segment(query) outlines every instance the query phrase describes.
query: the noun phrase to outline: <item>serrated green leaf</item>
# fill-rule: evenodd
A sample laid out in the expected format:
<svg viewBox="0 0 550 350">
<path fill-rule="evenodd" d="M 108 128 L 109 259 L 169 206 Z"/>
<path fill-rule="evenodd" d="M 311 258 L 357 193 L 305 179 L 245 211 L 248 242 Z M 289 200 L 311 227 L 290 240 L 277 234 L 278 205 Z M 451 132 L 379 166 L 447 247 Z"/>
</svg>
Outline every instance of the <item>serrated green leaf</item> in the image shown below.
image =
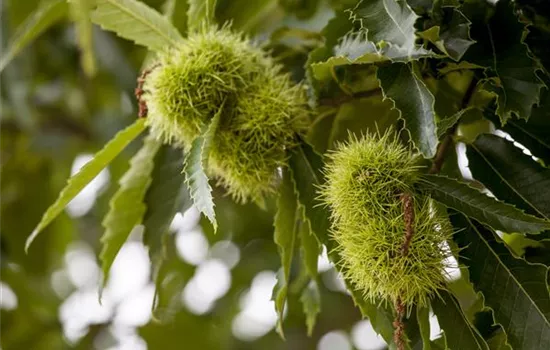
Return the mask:
<svg viewBox="0 0 550 350">
<path fill-rule="evenodd" d="M 416 47 L 415 42 L 416 38 L 414 25 L 418 17 L 411 9 L 405 0 L 362 0 L 351 12 L 353 17 L 361 23 L 361 27 L 367 31 L 367 35 L 369 40 L 374 43 L 389 42 L 408 52 L 412 52 Z"/>
<path fill-rule="evenodd" d="M 326 81 L 318 79 L 315 75 L 312 65 L 315 63 L 325 61 L 333 56 L 333 50 L 336 45 L 338 45 L 340 39 L 353 28 L 353 24 L 349 17 L 349 13 L 338 11 L 321 32 L 324 39 L 324 44 L 310 52 L 306 64 L 306 77 L 313 92 L 315 102 L 317 102 L 317 98 L 327 95 L 333 96 L 334 95 L 328 92 L 334 88 L 333 86 L 334 82 L 330 79 Z"/>
<path fill-rule="evenodd" d="M 418 322 L 422 343 L 422 350 L 431 350 L 430 332 L 429 311 L 428 307 L 416 307 L 416 314 Z"/>
<path fill-rule="evenodd" d="M 212 193 L 212 189 L 208 181 L 209 181 L 204 169 L 206 164 L 213 138 L 219 125 L 223 108 L 223 103 L 219 110 L 212 119 L 203 131 L 202 135 L 194 140 L 185 160 L 183 170 L 189 190 L 189 194 L 197 210 L 205 215 L 213 225 L 215 232 L 217 229 L 217 224 Z"/>
<path fill-rule="evenodd" d="M 534 156 L 543 160 L 546 166 L 550 166 L 550 93 L 545 89 L 539 106 L 534 107 L 528 121 L 523 120 L 509 119 L 505 125 L 501 124 L 497 117 L 489 119 L 494 122 L 497 127 L 510 135 L 515 140 L 527 148 Z"/>
<path fill-rule="evenodd" d="M 215 24 L 215 14 L 216 4 L 217 0 L 188 0 L 189 6 L 187 17 L 188 27 L 189 31 L 195 31 L 200 30 L 203 26 L 207 26 Z"/>
<path fill-rule="evenodd" d="M 120 186 L 116 193 L 112 197 L 109 210 L 102 223 L 105 231 L 101 238 L 102 248 L 100 255 L 103 275 L 103 287 L 108 280 L 110 269 L 119 251 L 127 239 L 133 228 L 141 223 L 146 210 L 144 199 L 146 193 L 152 180 L 151 176 L 154 166 L 153 160 L 161 144 L 154 137 L 150 135 L 145 138 L 143 146 L 130 161 L 130 167 L 127 172 L 123 175 L 119 182 Z"/>
<path fill-rule="evenodd" d="M 442 137 L 445 133 L 448 130 L 459 122 L 462 118 L 469 119 L 467 118 L 476 119 L 480 119 L 484 117 L 481 110 L 475 107 L 468 107 L 460 110 L 456 113 L 452 115 L 437 122 L 437 129 L 438 137 Z"/>
<path fill-rule="evenodd" d="M 310 226 L 311 231 L 321 243 L 326 244 L 328 238 L 329 220 L 329 216 L 326 208 L 322 206 L 320 201 L 317 200 L 317 188 L 325 181 L 322 173 L 323 161 L 322 157 L 316 153 L 310 145 L 306 143 L 302 143 L 301 145 L 293 149 L 290 153 L 289 166 L 298 199 L 301 207 L 304 211 L 306 221 Z"/>
<path fill-rule="evenodd" d="M 67 15 L 67 5 L 65 0 L 55 0 L 51 1 L 43 1 L 25 20 L 17 29 L 13 36 L 9 41 L 8 45 L 3 51 L 0 60 L 0 72 L 2 72 L 7 65 L 30 43 L 50 27 Z"/>
<path fill-rule="evenodd" d="M 550 219 L 550 169 L 544 167 L 525 154 L 511 142 L 495 135 L 485 134 L 479 136 L 473 144 L 468 145 L 467 154 L 470 169 L 474 178 L 480 181 L 499 199 L 513 204 L 531 214 Z"/>
<path fill-rule="evenodd" d="M 164 51 L 170 48 L 178 46 L 183 39 L 180 34 L 167 18 L 145 4 L 135 0 L 96 0 L 96 6 L 91 15 L 92 21 L 102 27 L 103 29 L 115 32 L 118 36 L 133 41 L 137 44 L 142 45 L 153 51 Z"/>
<path fill-rule="evenodd" d="M 75 23 L 77 36 L 77 41 L 78 41 L 81 53 L 81 64 L 86 75 L 90 77 L 94 76 L 96 72 L 96 67 L 93 49 L 92 24 L 90 20 L 90 15 L 93 4 L 92 0 L 69 0 L 71 15 Z"/>
<path fill-rule="evenodd" d="M 274 221 L 274 241 L 277 245 L 281 259 L 281 272 L 278 277 L 277 290 L 274 294 L 275 296 L 275 307 L 278 314 L 277 331 L 284 339 L 284 334 L 282 325 L 284 308 L 290 275 L 290 270 L 293 257 L 295 240 L 298 233 L 298 225 L 297 214 L 298 212 L 297 201 L 290 173 L 287 168 L 282 168 L 282 182 L 279 188 L 279 194 L 277 202 L 277 211 Z"/>
<path fill-rule="evenodd" d="M 429 191 L 430 195 L 436 200 L 441 203 L 479 221 L 488 225 L 494 229 L 512 233 L 513 232 L 536 234 L 542 231 L 550 228 L 550 222 L 525 213 L 511 205 L 497 200 L 464 183 L 458 181 L 441 175 L 424 175 L 421 183 L 421 187 Z"/>
<path fill-rule="evenodd" d="M 439 291 L 440 298 L 435 298 L 431 303 L 433 311 L 437 317 L 440 327 L 444 332 L 448 348 L 453 349 L 478 349 L 489 350 L 488 346 L 476 329 L 470 323 L 464 314 L 458 301 L 448 291 Z"/>
<path fill-rule="evenodd" d="M 322 156 L 318 155 L 309 144 L 303 143 L 290 152 L 289 167 L 291 172 L 295 190 L 298 197 L 299 205 L 304 211 L 305 215 L 305 221 L 310 224 L 310 229 L 320 243 L 326 245 L 329 258 L 341 272 L 340 256 L 336 250 L 334 241 L 329 239 L 328 229 L 330 225 L 328 220 L 329 216 L 328 211 L 317 198 L 317 188 L 325 181 L 322 173 L 323 161 Z M 349 282 L 345 280 L 346 285 L 355 303 L 360 309 L 362 314 L 370 319 L 371 323 L 376 331 L 381 334 L 388 343 L 392 343 L 393 335 L 393 317 L 390 309 L 369 302 L 364 299 L 361 291 L 356 290 Z"/>
<path fill-rule="evenodd" d="M 310 232 L 309 225 L 303 223 L 300 228 L 300 236 L 302 259 L 306 268 L 307 274 L 311 279 L 316 280 L 318 275 L 318 259 L 321 252 L 321 246 L 314 234 Z"/>
<path fill-rule="evenodd" d="M 470 279 L 476 290 L 483 293 L 486 305 L 492 308 L 495 321 L 501 324 L 507 335 L 509 344 L 515 349 L 545 349 L 550 347 L 550 298 L 546 283 L 548 268 L 540 264 L 531 264 L 522 259 L 514 258 L 505 246 L 497 241 L 495 234 L 482 226 L 458 214 L 451 217 L 452 222 L 457 231 L 453 237 L 461 250 L 459 261 L 469 267 Z"/>
<path fill-rule="evenodd" d="M 472 30 L 472 38 L 477 41 L 476 45 L 472 46 L 465 56 L 464 60 L 490 68 L 486 73 L 493 83 L 497 98 L 497 112 L 503 123 L 510 119 L 513 112 L 521 118 L 527 120 L 532 110 L 533 105 L 539 101 L 540 90 L 543 85 L 536 74 L 537 64 L 531 57 L 527 47 L 523 40 L 526 31 L 525 25 L 519 22 L 514 5 L 508 0 L 500 0 L 496 4 L 494 13 L 487 24 L 483 23 L 474 23 Z"/>
<path fill-rule="evenodd" d="M 304 289 L 301 294 L 300 301 L 302 302 L 304 314 L 306 315 L 306 320 L 307 332 L 308 336 L 311 336 L 315 325 L 317 316 L 321 310 L 321 300 L 320 293 L 318 285 L 316 281 L 312 280 Z"/>
<path fill-rule="evenodd" d="M 62 190 L 57 199 L 48 209 L 34 230 L 28 238 L 25 245 L 25 250 L 28 251 L 28 248 L 40 232 L 52 222 L 63 210 L 68 203 L 91 181 L 129 144 L 133 140 L 145 129 L 145 119 L 139 119 L 130 126 L 120 132 L 103 147 L 94 157 L 94 158 L 81 168 L 79 172 L 72 176 L 68 181 L 64 189 Z"/>
<path fill-rule="evenodd" d="M 163 244 L 163 237 L 168 233 L 169 227 L 176 213 L 180 212 L 182 213 L 189 208 L 192 204 L 185 181 L 185 177 L 181 172 L 182 164 L 184 160 L 183 150 L 167 145 L 161 145 L 154 159 L 154 168 L 151 174 L 152 181 L 145 196 L 145 202 L 147 209 L 143 218 L 143 224 L 144 228 L 143 237 L 144 244 L 149 248 L 149 254 L 152 264 L 153 274 L 155 278 L 161 263 L 164 257 Z"/>
<path fill-rule="evenodd" d="M 435 101 L 433 96 L 424 83 L 413 70 L 409 64 L 401 63 L 394 63 L 389 66 L 378 68 L 377 75 L 385 98 L 390 99 L 394 104 L 394 108 L 398 110 L 402 119 L 405 121 L 405 126 L 410 133 L 413 143 L 426 158 L 431 158 L 435 155 L 438 142 L 435 118 L 434 105 Z"/>
<path fill-rule="evenodd" d="M 474 42 L 470 37 L 470 21 L 455 7 L 443 7 L 441 10 L 441 26 L 437 25 L 417 34 L 418 36 L 431 42 L 440 50 L 454 60 L 459 61 L 468 49 Z"/>
</svg>

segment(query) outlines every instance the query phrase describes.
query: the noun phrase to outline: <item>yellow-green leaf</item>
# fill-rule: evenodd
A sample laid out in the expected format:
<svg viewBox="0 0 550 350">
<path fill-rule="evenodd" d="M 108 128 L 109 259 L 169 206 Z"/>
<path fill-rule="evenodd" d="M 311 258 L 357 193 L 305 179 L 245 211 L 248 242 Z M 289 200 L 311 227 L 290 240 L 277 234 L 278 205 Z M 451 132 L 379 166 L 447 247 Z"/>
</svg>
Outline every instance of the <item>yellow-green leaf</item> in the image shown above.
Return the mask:
<svg viewBox="0 0 550 350">
<path fill-rule="evenodd" d="M 170 22 L 167 18 L 145 4 L 135 0 L 97 0 L 95 9 L 92 12 L 92 21 L 100 26 L 104 29 L 115 32 L 119 36 L 144 46 L 153 51 L 163 51 L 173 47 L 178 46 L 183 39 L 178 31 Z"/>
<path fill-rule="evenodd" d="M 80 169 L 80 171 L 70 178 L 67 184 L 60 194 L 55 203 L 51 205 L 43 216 L 41 220 L 27 240 L 24 250 L 27 250 L 37 235 L 55 219 L 63 210 L 68 203 L 91 181 L 129 144 L 133 140 L 145 129 L 145 119 L 139 119 L 133 124 L 120 132 L 100 150 L 90 162 Z"/>
</svg>

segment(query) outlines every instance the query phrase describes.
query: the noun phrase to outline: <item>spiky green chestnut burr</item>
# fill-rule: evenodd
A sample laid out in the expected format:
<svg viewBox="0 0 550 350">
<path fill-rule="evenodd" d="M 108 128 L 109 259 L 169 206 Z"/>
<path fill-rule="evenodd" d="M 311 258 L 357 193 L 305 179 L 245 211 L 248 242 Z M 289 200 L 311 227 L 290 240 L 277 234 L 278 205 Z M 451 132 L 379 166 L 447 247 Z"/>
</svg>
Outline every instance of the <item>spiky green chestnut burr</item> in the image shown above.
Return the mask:
<svg viewBox="0 0 550 350">
<path fill-rule="evenodd" d="M 148 108 L 147 123 L 153 133 L 165 142 L 189 149 L 192 143 L 222 106 L 221 121 L 208 156 L 207 173 L 217 179 L 237 201 L 244 202 L 250 200 L 261 202 L 264 197 L 274 191 L 276 169 L 286 163 L 285 150 L 294 145 L 297 133 L 303 133 L 309 122 L 306 96 L 302 86 L 293 83 L 289 75 L 282 72 L 280 67 L 267 53 L 227 27 L 219 29 L 211 28 L 191 33 L 182 45 L 159 57 L 157 66 L 147 77 L 144 87 L 144 100 Z"/>
<path fill-rule="evenodd" d="M 321 197 L 331 210 L 332 224 L 332 236 L 336 242 L 341 259 L 340 263 L 344 268 L 346 278 L 362 291 L 367 299 L 374 301 L 384 300 L 397 304 L 426 306 L 438 289 L 445 287 L 445 260 L 451 253 L 444 245 L 453 232 L 447 217 L 434 206 L 430 198 L 414 193 L 413 186 L 421 174 L 417 158 L 390 133 L 379 136 L 368 135 L 359 139 L 354 137 L 346 144 L 341 144 L 331 155 L 325 170 L 327 179 L 326 185 L 321 189 Z"/>
</svg>

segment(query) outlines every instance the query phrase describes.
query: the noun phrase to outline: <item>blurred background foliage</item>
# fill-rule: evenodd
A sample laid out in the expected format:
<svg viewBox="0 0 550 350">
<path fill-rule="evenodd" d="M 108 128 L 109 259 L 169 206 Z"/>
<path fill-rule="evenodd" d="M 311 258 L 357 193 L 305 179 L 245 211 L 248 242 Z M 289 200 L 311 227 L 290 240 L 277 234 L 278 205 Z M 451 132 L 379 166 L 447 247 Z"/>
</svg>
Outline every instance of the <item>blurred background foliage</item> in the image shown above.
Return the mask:
<svg viewBox="0 0 550 350">
<path fill-rule="evenodd" d="M 154 320 L 150 314 L 153 295 L 148 258 L 144 246 L 137 240 L 131 240 L 124 246 L 116 262 L 101 306 L 97 299 L 99 239 L 103 232 L 101 223 L 120 178 L 141 141 L 136 140 L 70 204 L 67 210 L 37 240 L 26 255 L 23 248 L 28 235 L 65 184 L 68 177 L 117 132 L 136 119 L 137 105 L 132 93 L 147 50 L 93 26 L 93 68 L 87 72 L 83 68 L 74 22 L 66 2 L 42 0 L 1 0 L 1 16 L 3 56 L 10 39 L 37 8 L 55 7 L 43 22 L 43 31 L 10 62 L 1 73 L 1 279 L 2 283 L 1 340 L 2 349 L 223 349 L 314 349 L 325 334 L 325 343 L 363 348 L 383 348 L 385 343 L 377 338 L 345 292 L 336 272 L 323 260 L 320 264 L 324 283 L 320 289 L 323 309 L 312 336 L 308 338 L 298 295 L 291 293 L 285 324 L 286 342 L 274 332 L 275 314 L 270 297 L 280 260 L 273 239 L 273 204 L 266 212 L 253 205 L 238 205 L 220 193 L 216 202 L 220 229 L 214 236 L 209 225 L 204 225 L 192 209 L 177 217 L 171 228 L 168 257 L 174 298 L 172 306 Z M 304 66 L 308 51 L 321 40 L 318 34 L 333 14 L 333 7 L 341 4 L 318 0 L 280 1 L 219 0 L 216 14 L 221 21 L 231 20 L 235 28 L 246 27 L 260 41 L 274 35 L 270 47 L 300 81 L 304 76 Z M 174 6 L 173 22 L 180 29 L 185 28 L 187 1 L 146 0 L 148 5 L 160 11 L 166 6 Z"/>
<path fill-rule="evenodd" d="M 0 57 L 1 83 L 0 155 L 1 169 L 0 255 L 1 271 L 1 349 L 277 349 L 362 350 L 387 348 L 385 343 L 362 317 L 336 271 L 323 253 L 318 261 L 321 308 L 312 336 L 308 338 L 301 297 L 308 280 L 297 253 L 292 264 L 284 327 L 285 341 L 275 332 L 276 314 L 271 297 L 281 263 L 273 237 L 274 200 L 263 210 L 254 205 L 237 205 L 218 188 L 213 190 L 220 229 L 214 235 L 211 225 L 186 204 L 178 211 L 166 236 L 166 262 L 154 272 L 142 240 L 142 227 L 135 228 L 114 263 L 101 305 L 98 300 L 100 238 L 105 231 L 101 223 L 132 157 L 142 144 L 143 136 L 134 141 L 71 202 L 65 211 L 40 235 L 25 255 L 25 240 L 69 178 L 113 136 L 136 119 L 138 108 L 134 95 L 137 78 L 145 64 L 154 58 L 143 48 L 95 26 L 85 27 L 72 5 L 88 1 L 42 0 L 0 0 L 2 53 Z M 508 200 L 509 190 L 470 152 L 472 174 L 466 170 L 466 144 L 484 133 L 513 136 L 539 158 L 525 160 L 527 168 L 548 169 L 549 94 L 542 88 L 539 105 L 530 110 L 538 98 L 522 85 L 532 77 L 537 93 L 548 78 L 549 7 L 544 0 L 504 1 L 500 9 L 515 9 L 503 13 L 516 42 L 507 35 L 497 36 L 500 64 L 529 61 L 528 69 L 509 70 L 527 80 L 515 79 L 509 91 L 519 94 L 514 106 L 495 114 L 494 97 L 503 95 L 496 71 L 478 69 L 491 65 L 484 21 L 495 13 L 490 0 L 406 0 L 419 18 L 415 23 L 417 31 L 438 26 L 462 52 L 447 52 L 421 61 L 421 78 L 435 98 L 433 118 L 438 124 L 438 139 L 452 139 L 444 133 L 447 127 L 461 142 L 449 149 L 440 173 L 492 191 L 498 198 Z M 334 64 L 335 53 L 355 59 L 370 48 L 346 34 L 355 28 L 344 9 L 354 6 L 357 0 L 218 0 L 215 14 L 218 24 L 228 21 L 270 50 L 298 82 L 307 77 L 318 114 L 307 137 L 319 152 L 329 150 L 348 137 L 348 129 L 356 133 L 403 124 L 388 100 L 383 102 L 373 64 Z M 478 329 L 491 349 L 507 349 L 505 334 L 467 280 L 467 270 L 454 268 L 450 288 L 469 321 Z M 520 234 L 501 234 L 509 249 L 529 261 L 549 265 L 548 232 L 531 240 Z M 188 2 L 183 0 L 142 0 L 149 6 L 168 16 L 185 36 Z M 163 179 L 176 193 L 181 188 L 180 169 L 168 166 L 181 163 L 182 154 L 163 145 L 155 157 L 167 167 L 153 171 L 172 172 Z M 418 323 L 413 312 L 406 330 L 414 348 L 422 348 Z M 429 317 L 431 348 L 443 349 L 437 317 Z M 456 329 L 453 317 L 466 324 L 459 314 L 443 309 L 442 328 Z M 391 312 L 380 307 L 375 315 L 385 322 L 386 339 L 391 338 Z M 501 169 L 512 168 L 521 157 L 495 156 Z M 151 314 L 155 288 L 152 276 L 158 273 L 160 306 Z M 499 138 L 501 154 L 514 155 L 518 146 Z M 441 44 L 426 31 L 422 40 L 430 49 L 442 51 Z M 546 209 L 548 188 L 529 190 Z M 475 46 L 461 11 L 473 19 L 472 36 L 480 40 Z M 512 109 L 518 107 L 525 113 L 524 120 L 512 119 Z M 509 202 L 529 211 L 533 209 L 512 197 Z M 308 60 L 316 63 L 313 69 L 305 70 Z M 460 20 L 447 24 L 449 14 Z M 90 29 L 92 41 L 82 39 Z M 9 45 L 15 37 L 21 45 Z"/>
</svg>

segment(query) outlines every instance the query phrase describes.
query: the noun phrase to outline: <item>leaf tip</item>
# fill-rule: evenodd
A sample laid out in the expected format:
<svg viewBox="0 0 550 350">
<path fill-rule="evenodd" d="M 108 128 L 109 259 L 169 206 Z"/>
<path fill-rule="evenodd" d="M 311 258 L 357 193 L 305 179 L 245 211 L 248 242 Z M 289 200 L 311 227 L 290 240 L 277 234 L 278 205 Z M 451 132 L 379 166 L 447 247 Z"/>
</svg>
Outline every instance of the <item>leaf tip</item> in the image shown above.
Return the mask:
<svg viewBox="0 0 550 350">
<path fill-rule="evenodd" d="M 24 248 L 25 254 L 28 254 L 28 249 L 29 251 L 30 246 L 38 235 L 40 231 L 38 228 L 36 229 L 34 229 L 27 239 L 25 243 L 25 247 Z"/>
</svg>

